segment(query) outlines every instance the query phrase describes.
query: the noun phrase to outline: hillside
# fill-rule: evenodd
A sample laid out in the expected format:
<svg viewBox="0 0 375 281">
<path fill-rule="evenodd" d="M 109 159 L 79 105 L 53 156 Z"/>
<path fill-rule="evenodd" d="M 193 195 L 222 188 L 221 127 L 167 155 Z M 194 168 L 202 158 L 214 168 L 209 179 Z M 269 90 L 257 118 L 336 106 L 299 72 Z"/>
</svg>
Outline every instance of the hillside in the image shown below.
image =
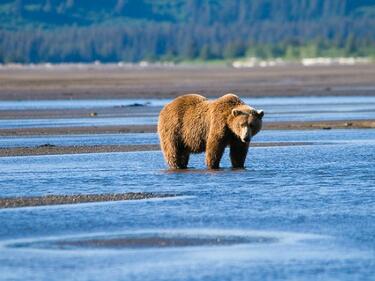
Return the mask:
<svg viewBox="0 0 375 281">
<path fill-rule="evenodd" d="M 251 1 L 239 0 L 175 0 L 97 0 L 93 1 L 55 0 L 0 0 L 0 62 L 87 62 L 98 60 L 105 62 L 121 61 L 195 59 L 226 59 L 248 55 L 260 57 L 281 57 L 294 58 L 309 56 L 375 56 L 375 0 L 255 0 Z"/>
</svg>

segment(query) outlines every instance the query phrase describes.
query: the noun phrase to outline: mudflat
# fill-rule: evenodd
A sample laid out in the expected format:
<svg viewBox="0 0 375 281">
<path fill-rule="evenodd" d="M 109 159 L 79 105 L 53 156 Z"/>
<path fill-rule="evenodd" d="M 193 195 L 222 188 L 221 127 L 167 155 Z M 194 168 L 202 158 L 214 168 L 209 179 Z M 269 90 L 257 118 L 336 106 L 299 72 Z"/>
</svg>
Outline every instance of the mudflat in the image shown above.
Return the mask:
<svg viewBox="0 0 375 281">
<path fill-rule="evenodd" d="M 208 275 L 215 270 L 212 280 L 248 276 L 261 280 L 266 276 L 287 276 L 296 279 L 329 279 L 333 276 L 341 280 L 364 279 L 374 275 L 374 217 L 368 214 L 375 214 L 373 169 L 375 150 L 375 129 L 357 130 L 351 128 L 375 128 L 374 65 L 339 67 L 288 67 L 238 70 L 229 68 L 185 69 L 112 69 L 105 66 L 86 70 L 64 68 L 0 69 L 0 100 L 13 102 L 0 102 L 0 155 L 22 157 L 0 157 L 1 178 L 0 213 L 1 229 L 0 271 L 5 278 L 33 279 L 37 277 L 71 279 L 80 275 L 104 280 L 117 278 L 142 280 L 178 276 L 187 279 Z M 156 134 L 125 134 L 156 131 L 156 116 L 161 107 L 144 105 L 106 107 L 74 109 L 68 106 L 55 109 L 8 107 L 17 100 L 39 100 L 52 99 L 56 102 L 83 99 L 97 100 L 132 97 L 171 98 L 189 91 L 199 92 L 211 98 L 232 90 L 242 97 L 295 95 L 288 102 L 281 104 L 267 98 L 259 98 L 268 106 L 264 121 L 264 130 L 251 146 L 285 146 L 250 150 L 248 169 L 207 171 L 202 154 L 191 162 L 192 169 L 177 171 L 167 170 L 161 153 L 96 153 L 159 150 Z M 80 155 L 33 157 L 27 155 L 86 153 Z M 223 167 L 231 167 L 229 157 L 223 157 Z M 72 203 L 63 207 L 33 207 Z M 107 202 L 111 203 L 72 205 L 83 202 Z M 245 243 L 238 247 L 221 247 Z"/>
<path fill-rule="evenodd" d="M 327 66 L 315 66 L 307 67 L 296 65 L 289 65 L 277 67 L 265 68 L 260 67 L 239 69 L 222 66 L 200 66 L 150 67 L 119 67 L 115 65 L 109 66 L 91 66 L 15 67 L 0 68 L 0 100 L 40 100 L 63 99 L 108 99 L 143 98 L 173 98 L 179 95 L 190 92 L 198 92 L 208 97 L 216 97 L 232 91 L 242 97 L 285 96 L 306 96 L 313 95 L 317 96 L 334 95 L 374 95 L 375 85 L 375 64 L 363 64 L 365 65 Z"/>
<path fill-rule="evenodd" d="M 80 127 L 59 127 L 25 128 L 10 128 L 0 129 L 0 136 L 24 136 L 47 135 L 62 135 L 85 134 L 105 134 L 138 133 L 156 133 L 157 127 L 151 124 L 149 125 L 136 125 L 114 126 L 102 126 Z M 263 126 L 262 130 L 302 130 L 325 129 L 340 129 L 344 128 L 348 129 L 369 128 L 375 128 L 375 120 L 335 120 L 331 121 L 298 121 L 276 122 L 265 122 Z"/>
<path fill-rule="evenodd" d="M 375 96 L 375 64 L 347 66 L 321 66 L 305 67 L 294 65 L 266 68 L 261 67 L 242 69 L 221 66 L 159 67 L 138 67 L 98 66 L 6 67 L 0 68 L 0 102 L 12 101 L 69 100 L 77 101 L 86 99 L 99 101 L 115 99 L 169 99 L 190 92 L 197 92 L 211 98 L 223 95 L 228 92 L 233 92 L 242 97 L 296 96 Z M 136 118 L 157 118 L 161 106 L 150 106 L 143 104 L 101 106 L 100 102 L 94 107 L 64 108 L 37 108 L 19 109 L 3 107 L 0 111 L 0 119 L 3 123 L 0 132 L 2 137 L 96 134 L 156 133 L 156 123 L 136 124 Z M 155 144 L 127 145 L 61 146 L 49 145 L 44 146 L 0 148 L 0 156 L 18 156 L 35 155 L 141 151 L 160 150 L 159 146 Z M 339 120 L 302 121 L 300 120 L 264 121 L 263 130 L 298 130 L 375 128 L 375 121 L 370 114 L 370 119 L 351 119 L 350 113 Z M 64 126 L 53 124 L 57 120 L 74 120 L 74 125 Z M 82 120 L 96 121 L 94 119 L 107 120 L 105 125 L 98 125 L 94 122 L 84 126 Z M 253 146 L 294 145 L 290 143 L 258 143 Z M 128 118 L 128 124 L 111 124 L 115 118 Z M 33 126 L 18 126 L 29 120 L 39 125 Z M 49 126 L 44 126 L 38 120 L 49 120 Z M 311 108 L 305 107 L 306 115 L 312 114 Z M 15 126 L 8 126 L 7 122 L 20 122 Z"/>
</svg>

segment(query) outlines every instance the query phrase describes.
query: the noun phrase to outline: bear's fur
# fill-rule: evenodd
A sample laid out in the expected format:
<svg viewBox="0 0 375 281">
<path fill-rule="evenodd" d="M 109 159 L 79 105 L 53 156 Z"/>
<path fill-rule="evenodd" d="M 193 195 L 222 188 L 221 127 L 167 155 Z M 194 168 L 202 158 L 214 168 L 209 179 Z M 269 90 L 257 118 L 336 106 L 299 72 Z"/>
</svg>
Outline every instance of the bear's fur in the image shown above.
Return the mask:
<svg viewBox="0 0 375 281">
<path fill-rule="evenodd" d="M 197 153 L 206 152 L 206 165 L 211 169 L 215 169 L 219 168 L 219 164 L 226 146 L 230 145 L 230 156 L 233 168 L 243 168 L 251 138 L 260 131 L 262 124 L 263 111 L 259 111 L 247 105 L 238 97 L 232 94 L 228 94 L 212 101 L 198 94 L 188 94 L 177 98 L 165 106 L 160 112 L 158 124 L 158 131 L 162 150 L 166 161 L 171 169 L 182 169 L 187 168 L 190 153 Z"/>
</svg>

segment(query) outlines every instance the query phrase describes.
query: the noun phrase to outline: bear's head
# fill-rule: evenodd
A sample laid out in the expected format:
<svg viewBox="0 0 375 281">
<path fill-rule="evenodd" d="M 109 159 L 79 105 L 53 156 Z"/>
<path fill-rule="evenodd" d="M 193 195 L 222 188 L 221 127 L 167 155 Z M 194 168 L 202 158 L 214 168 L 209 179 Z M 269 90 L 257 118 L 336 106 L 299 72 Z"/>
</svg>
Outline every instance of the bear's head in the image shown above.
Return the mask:
<svg viewBox="0 0 375 281">
<path fill-rule="evenodd" d="M 265 113 L 261 110 L 257 110 L 247 105 L 239 105 L 232 109 L 230 117 L 228 119 L 228 126 L 233 133 L 243 142 L 246 143 L 250 142 L 252 137 L 256 135 L 261 129 L 262 125 L 262 119 Z"/>
</svg>

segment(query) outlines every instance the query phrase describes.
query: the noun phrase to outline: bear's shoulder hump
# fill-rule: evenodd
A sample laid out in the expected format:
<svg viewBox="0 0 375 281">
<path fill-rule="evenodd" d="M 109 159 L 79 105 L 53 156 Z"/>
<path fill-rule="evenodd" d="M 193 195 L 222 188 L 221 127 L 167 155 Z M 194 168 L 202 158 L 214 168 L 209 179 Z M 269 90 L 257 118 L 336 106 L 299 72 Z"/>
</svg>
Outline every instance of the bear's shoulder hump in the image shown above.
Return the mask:
<svg viewBox="0 0 375 281">
<path fill-rule="evenodd" d="M 176 100 L 177 101 L 191 103 L 197 103 L 202 102 L 207 100 L 207 98 L 201 95 L 192 93 L 193 94 L 188 94 L 177 97 Z"/>
</svg>

